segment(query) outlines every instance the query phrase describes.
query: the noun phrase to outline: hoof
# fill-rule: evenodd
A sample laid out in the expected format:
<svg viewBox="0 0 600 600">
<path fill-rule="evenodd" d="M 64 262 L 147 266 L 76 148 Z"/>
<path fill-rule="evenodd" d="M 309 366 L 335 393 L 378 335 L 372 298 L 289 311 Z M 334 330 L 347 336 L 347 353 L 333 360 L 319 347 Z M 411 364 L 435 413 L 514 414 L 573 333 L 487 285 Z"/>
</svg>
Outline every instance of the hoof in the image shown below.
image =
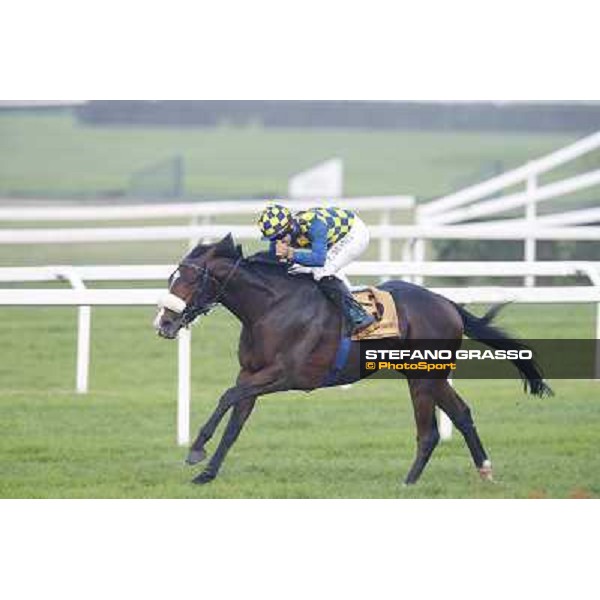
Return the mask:
<svg viewBox="0 0 600 600">
<path fill-rule="evenodd" d="M 216 473 L 209 471 L 204 471 L 193 479 L 192 483 L 201 485 L 209 482 L 216 478 Z"/>
<path fill-rule="evenodd" d="M 482 465 L 478 470 L 481 479 L 485 481 L 494 482 L 491 462 L 489 460 L 485 460 Z"/>
<path fill-rule="evenodd" d="M 206 452 L 203 448 L 199 450 L 190 450 L 185 462 L 189 465 L 193 465 L 197 464 L 206 458 Z"/>
</svg>

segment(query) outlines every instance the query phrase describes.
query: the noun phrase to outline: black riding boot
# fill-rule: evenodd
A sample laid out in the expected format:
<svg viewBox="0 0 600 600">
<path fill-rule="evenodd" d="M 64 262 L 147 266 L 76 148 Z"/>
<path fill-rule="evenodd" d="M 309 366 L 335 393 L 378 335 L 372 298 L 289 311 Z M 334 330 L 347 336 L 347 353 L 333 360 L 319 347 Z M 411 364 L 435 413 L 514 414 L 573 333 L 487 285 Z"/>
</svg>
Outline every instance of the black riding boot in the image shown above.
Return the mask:
<svg viewBox="0 0 600 600">
<path fill-rule="evenodd" d="M 333 276 L 325 277 L 318 281 L 319 286 L 326 297 L 342 310 L 344 321 L 344 330 L 354 334 L 362 330 L 371 325 L 375 322 L 375 318 L 364 310 L 361 304 L 355 300 L 343 281 Z"/>
</svg>

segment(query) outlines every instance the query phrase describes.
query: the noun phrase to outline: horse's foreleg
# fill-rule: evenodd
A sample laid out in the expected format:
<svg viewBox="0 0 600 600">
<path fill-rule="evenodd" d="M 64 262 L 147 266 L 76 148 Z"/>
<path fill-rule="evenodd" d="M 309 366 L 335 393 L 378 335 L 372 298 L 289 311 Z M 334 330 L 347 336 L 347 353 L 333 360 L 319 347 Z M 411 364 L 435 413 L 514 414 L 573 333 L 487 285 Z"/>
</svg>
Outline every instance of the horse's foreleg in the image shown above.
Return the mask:
<svg viewBox="0 0 600 600">
<path fill-rule="evenodd" d="M 454 389 L 450 386 L 448 382 L 444 382 L 446 385 L 442 388 L 441 392 L 436 398 L 438 404 L 442 410 L 444 410 L 455 426 L 460 431 L 463 436 L 471 454 L 473 461 L 482 479 L 492 481 L 492 466 L 483 446 L 475 426 L 469 407 Z"/>
<path fill-rule="evenodd" d="M 213 434 L 220 421 L 229 408 L 233 407 L 233 411 L 220 443 L 205 470 L 192 481 L 196 483 L 205 483 L 215 478 L 228 451 L 237 438 L 245 422 L 251 413 L 257 397 L 260 395 L 289 389 L 285 377 L 285 372 L 278 364 L 274 364 L 269 367 L 253 374 L 242 370 L 238 376 L 237 385 L 226 392 L 219 402 L 219 405 L 205 426 L 201 430 L 197 440 L 192 447 L 191 456 L 196 452 L 201 452 L 204 459 L 205 454 L 204 445 Z"/>
<path fill-rule="evenodd" d="M 405 480 L 405 484 L 414 484 L 419 478 L 440 438 L 435 415 L 435 392 L 439 382 L 434 380 L 410 379 L 408 381 L 417 429 L 417 453 L 413 464 Z"/>
<path fill-rule="evenodd" d="M 191 447 L 190 451 L 186 460 L 187 464 L 193 465 L 203 460 L 206 456 L 204 445 L 210 440 L 219 424 L 227 412 L 235 402 L 239 394 L 239 387 L 232 387 L 225 392 L 219 400 L 216 408 L 204 425 L 200 429 L 197 437 Z"/>
<path fill-rule="evenodd" d="M 207 466 L 192 482 L 200 484 L 206 483 L 215 478 L 219 470 L 228 451 L 239 436 L 244 424 L 250 415 L 255 405 L 256 396 L 241 398 L 235 405 L 221 440 L 215 452 L 211 458 Z"/>
</svg>

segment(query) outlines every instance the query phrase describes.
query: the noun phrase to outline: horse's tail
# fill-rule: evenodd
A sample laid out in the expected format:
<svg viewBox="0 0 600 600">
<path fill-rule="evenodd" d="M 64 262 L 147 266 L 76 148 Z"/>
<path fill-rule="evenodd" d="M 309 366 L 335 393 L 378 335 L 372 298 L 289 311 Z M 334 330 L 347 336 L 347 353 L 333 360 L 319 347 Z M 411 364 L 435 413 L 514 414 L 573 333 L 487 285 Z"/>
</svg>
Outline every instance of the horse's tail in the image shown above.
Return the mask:
<svg viewBox="0 0 600 600">
<path fill-rule="evenodd" d="M 492 305 L 483 317 L 479 318 L 468 311 L 462 306 L 454 304 L 463 321 L 465 335 L 472 339 L 480 341 L 495 349 L 510 350 L 531 350 L 528 346 L 522 342 L 513 338 L 497 327 L 490 324 L 498 313 L 507 303 Z M 540 397 L 553 395 L 552 389 L 545 383 L 541 369 L 534 359 L 515 359 L 511 361 L 518 370 L 524 383 L 524 389 L 532 394 Z"/>
</svg>

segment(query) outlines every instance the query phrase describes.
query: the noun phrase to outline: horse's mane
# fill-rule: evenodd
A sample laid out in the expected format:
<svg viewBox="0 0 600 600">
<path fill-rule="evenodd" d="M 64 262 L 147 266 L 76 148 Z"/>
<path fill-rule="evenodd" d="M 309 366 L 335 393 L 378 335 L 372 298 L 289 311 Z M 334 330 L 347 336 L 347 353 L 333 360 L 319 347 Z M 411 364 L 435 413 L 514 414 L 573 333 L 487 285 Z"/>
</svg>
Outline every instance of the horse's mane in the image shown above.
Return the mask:
<svg viewBox="0 0 600 600">
<path fill-rule="evenodd" d="M 268 251 L 261 251 L 244 258 L 243 261 L 249 265 L 261 265 L 273 267 L 276 267 L 282 270 L 285 265 L 276 260 Z"/>
<path fill-rule="evenodd" d="M 258 275 L 265 277 L 280 277 L 288 280 L 292 279 L 297 280 L 301 278 L 313 278 L 309 275 L 301 274 L 291 276 L 288 272 L 288 268 L 286 264 L 280 262 L 267 251 L 261 251 L 247 257 L 244 257 L 241 245 L 236 246 L 230 233 L 221 240 L 215 244 L 205 244 L 199 243 L 186 257 L 192 260 L 199 258 L 210 249 L 214 248 L 216 256 L 225 257 L 234 260 L 241 259 L 241 265 L 249 269 Z"/>
<path fill-rule="evenodd" d="M 267 252 L 258 252 L 243 259 L 242 264 L 255 272 L 265 275 L 278 276 L 288 279 L 297 276 L 293 276 L 288 273 L 287 265 L 278 261 Z"/>
</svg>

